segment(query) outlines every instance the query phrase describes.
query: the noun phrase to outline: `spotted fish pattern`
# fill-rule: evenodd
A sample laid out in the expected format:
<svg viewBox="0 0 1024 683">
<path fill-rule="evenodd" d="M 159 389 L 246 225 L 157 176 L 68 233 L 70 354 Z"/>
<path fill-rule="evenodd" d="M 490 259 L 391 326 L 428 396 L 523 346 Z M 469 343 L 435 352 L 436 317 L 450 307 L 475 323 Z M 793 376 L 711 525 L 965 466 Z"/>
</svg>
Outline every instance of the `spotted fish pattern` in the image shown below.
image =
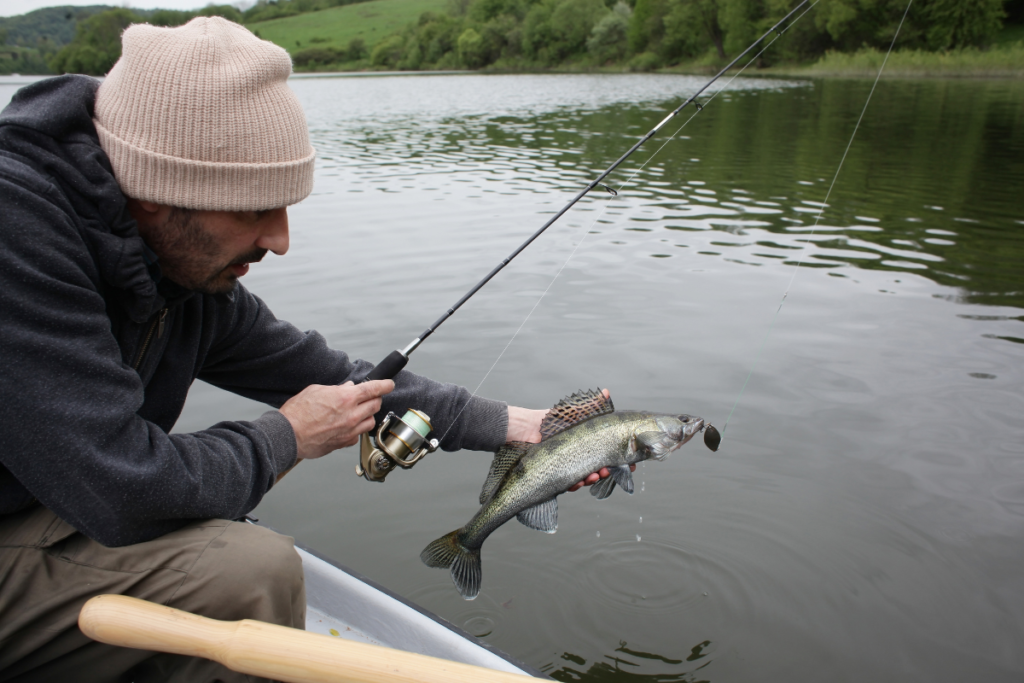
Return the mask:
<svg viewBox="0 0 1024 683">
<path fill-rule="evenodd" d="M 590 488 L 597 499 L 607 498 L 617 485 L 632 494 L 633 482 L 629 465 L 650 458 L 661 460 L 692 438 L 705 425 L 702 418 L 684 414 L 674 415 L 640 411 L 616 412 L 612 403 L 599 391 L 580 391 L 560 401 L 545 417 L 541 426 L 542 441 L 538 444 L 510 442 L 497 451 L 480 494 L 480 509 L 466 525 L 432 542 L 421 553 L 421 560 L 429 566 L 450 569 L 452 579 L 463 598 L 470 600 L 479 595 L 482 579 L 480 551 L 483 543 L 492 532 L 513 517 L 529 528 L 554 533 L 557 529 L 557 496 L 592 473 L 607 467 L 612 475 Z"/>
</svg>

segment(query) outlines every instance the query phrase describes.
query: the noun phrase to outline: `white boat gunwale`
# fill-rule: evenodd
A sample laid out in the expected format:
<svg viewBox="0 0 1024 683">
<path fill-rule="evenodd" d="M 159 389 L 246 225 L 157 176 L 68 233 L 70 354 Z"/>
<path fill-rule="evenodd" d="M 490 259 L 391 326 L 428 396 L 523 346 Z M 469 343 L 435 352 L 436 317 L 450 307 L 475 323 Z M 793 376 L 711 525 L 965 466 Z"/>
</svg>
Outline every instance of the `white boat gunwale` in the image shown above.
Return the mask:
<svg viewBox="0 0 1024 683">
<path fill-rule="evenodd" d="M 547 675 L 430 611 L 327 556 L 296 542 L 294 546 L 302 559 L 306 580 L 307 602 L 307 630 L 351 639 L 515 673 L 520 673 L 544 680 L 553 680 Z M 343 583 L 347 584 L 343 597 L 338 590 L 330 591 Z M 392 618 L 386 621 L 378 617 L 382 614 Z M 341 625 L 331 631 L 331 624 Z"/>
</svg>

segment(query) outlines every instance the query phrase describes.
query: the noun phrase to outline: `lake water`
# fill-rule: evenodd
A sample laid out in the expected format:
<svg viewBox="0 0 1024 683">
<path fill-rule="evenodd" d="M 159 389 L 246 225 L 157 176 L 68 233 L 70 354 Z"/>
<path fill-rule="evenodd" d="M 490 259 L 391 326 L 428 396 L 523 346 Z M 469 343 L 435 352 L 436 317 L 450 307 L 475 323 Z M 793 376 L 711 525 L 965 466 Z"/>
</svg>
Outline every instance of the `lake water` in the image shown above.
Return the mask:
<svg viewBox="0 0 1024 683">
<path fill-rule="evenodd" d="M 354 448 L 299 467 L 268 495 L 254 515 L 563 681 L 1020 681 L 1024 668 L 1024 82 L 882 80 L 819 222 L 815 221 L 870 88 L 870 81 L 755 79 L 733 82 L 669 142 L 688 112 L 672 122 L 607 183 L 619 194 L 595 193 L 547 232 L 413 354 L 409 370 L 467 386 L 511 403 L 543 409 L 577 388 L 610 387 L 617 407 L 697 414 L 726 430 L 721 450 L 712 454 L 697 439 L 661 462 L 638 466 L 634 496 L 618 492 L 601 502 L 581 491 L 561 497 L 558 534 L 545 535 L 511 522 L 489 537 L 483 552 L 483 590 L 473 603 L 460 599 L 446 571 L 426 568 L 417 558 L 424 545 L 470 519 L 490 460 L 483 452 L 437 453 L 380 486 L 356 478 Z M 257 265 L 244 281 L 281 317 L 322 332 L 334 346 L 374 362 L 411 340 L 581 188 L 704 81 L 681 75 L 454 76 L 294 78 L 318 153 L 316 191 L 291 211 L 292 252 Z M 185 431 L 259 415 L 265 408 L 198 383 L 177 428 Z"/>
</svg>

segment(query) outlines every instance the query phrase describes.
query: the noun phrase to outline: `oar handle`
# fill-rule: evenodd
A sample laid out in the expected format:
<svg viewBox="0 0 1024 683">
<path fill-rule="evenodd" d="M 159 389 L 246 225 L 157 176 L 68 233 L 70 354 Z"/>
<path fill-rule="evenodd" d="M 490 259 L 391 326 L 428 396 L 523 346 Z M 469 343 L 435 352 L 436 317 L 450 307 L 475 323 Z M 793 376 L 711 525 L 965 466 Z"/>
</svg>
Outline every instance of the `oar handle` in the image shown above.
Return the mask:
<svg viewBox="0 0 1024 683">
<path fill-rule="evenodd" d="M 252 620 L 233 622 L 219 621 L 127 596 L 103 595 L 90 599 L 80 612 L 79 627 L 89 638 L 108 644 L 212 659 L 237 672 L 293 683 L 521 683 L 529 677 L 299 630 Z"/>
</svg>

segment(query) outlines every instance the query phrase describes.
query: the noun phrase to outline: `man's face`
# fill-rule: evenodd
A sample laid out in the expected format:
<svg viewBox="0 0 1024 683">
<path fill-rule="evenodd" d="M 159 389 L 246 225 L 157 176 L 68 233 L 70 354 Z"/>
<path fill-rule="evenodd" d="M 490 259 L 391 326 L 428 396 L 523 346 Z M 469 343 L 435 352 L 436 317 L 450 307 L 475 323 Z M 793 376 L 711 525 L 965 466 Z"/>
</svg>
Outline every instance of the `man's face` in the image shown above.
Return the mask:
<svg viewBox="0 0 1024 683">
<path fill-rule="evenodd" d="M 139 226 L 140 233 L 147 245 L 157 254 L 162 274 L 176 283 L 190 290 L 211 294 L 226 293 L 233 289 L 237 279 L 248 272 L 249 264 L 259 262 L 269 250 L 281 256 L 288 251 L 289 242 L 287 208 L 256 212 L 238 212 L 183 210 L 130 199 L 129 209 Z"/>
</svg>

